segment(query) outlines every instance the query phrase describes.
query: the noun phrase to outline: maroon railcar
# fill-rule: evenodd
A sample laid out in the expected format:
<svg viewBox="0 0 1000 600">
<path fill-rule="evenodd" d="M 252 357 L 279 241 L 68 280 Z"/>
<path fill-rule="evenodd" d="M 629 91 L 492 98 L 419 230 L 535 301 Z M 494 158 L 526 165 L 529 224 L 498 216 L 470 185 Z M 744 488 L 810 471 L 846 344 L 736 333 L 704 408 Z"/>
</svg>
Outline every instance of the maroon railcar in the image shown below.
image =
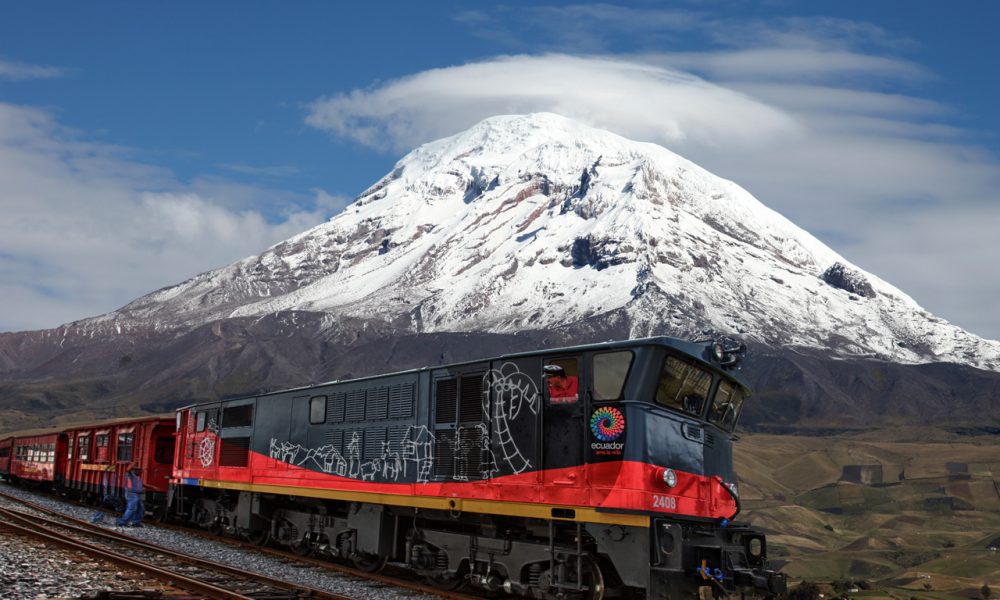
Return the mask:
<svg viewBox="0 0 1000 600">
<path fill-rule="evenodd" d="M 56 486 L 61 485 L 66 463 L 67 433 L 56 431 L 41 433 L 22 433 L 13 437 L 13 446 L 10 461 L 10 477 L 12 481 L 24 481 Z"/>
<path fill-rule="evenodd" d="M 90 500 L 121 497 L 124 493 L 122 482 L 129 465 L 134 463 L 141 468 L 147 510 L 153 512 L 163 507 L 172 467 L 175 426 L 173 417 L 154 417 L 127 418 L 75 426 L 66 430 L 67 440 L 65 451 L 65 473 L 63 486 L 71 493 Z"/>
<path fill-rule="evenodd" d="M 9 479 L 10 469 L 10 463 L 13 446 L 13 437 L 8 437 L 0 439 L 0 478 Z"/>
</svg>

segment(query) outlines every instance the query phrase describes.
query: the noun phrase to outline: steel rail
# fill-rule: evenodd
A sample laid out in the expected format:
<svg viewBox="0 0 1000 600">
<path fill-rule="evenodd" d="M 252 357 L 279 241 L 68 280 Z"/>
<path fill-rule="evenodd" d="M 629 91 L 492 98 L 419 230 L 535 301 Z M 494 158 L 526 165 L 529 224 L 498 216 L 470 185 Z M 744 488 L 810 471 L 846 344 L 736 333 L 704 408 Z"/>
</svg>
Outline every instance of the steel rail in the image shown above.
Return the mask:
<svg viewBox="0 0 1000 600">
<path fill-rule="evenodd" d="M 36 527 L 19 525 L 7 519 L 11 518 L 6 511 L 0 511 L 0 521 L 0 527 L 17 534 L 42 540 L 69 549 L 78 551 L 93 557 L 99 558 L 140 571 L 161 580 L 196 593 L 202 594 L 209 598 L 224 600 L 251 600 L 250 597 L 221 588 L 208 583 L 157 567 L 151 564 L 137 559 L 112 552 L 80 541 L 72 540 L 45 532 Z"/>
<path fill-rule="evenodd" d="M 142 550 L 171 558 L 178 561 L 210 570 L 243 580 L 250 580 L 282 589 L 294 591 L 299 598 L 314 598 L 318 600 L 354 600 L 350 597 L 290 582 L 205 559 L 181 553 L 165 547 L 140 540 L 136 538 L 108 530 L 104 528 L 34 504 L 0 492 L 0 497 L 16 501 L 32 509 L 76 524 L 59 523 L 42 518 L 44 522 L 76 532 L 125 544 Z M 19 520 L 29 526 L 39 526 L 30 520 L 39 518 L 0 508 L 0 514 Z"/>
<path fill-rule="evenodd" d="M 290 560 L 365 580 L 397 587 L 450 600 L 482 600 L 482 596 L 471 595 L 456 591 L 451 591 L 379 573 L 371 573 L 356 569 L 327 560 L 300 556 L 289 551 L 255 545 L 233 538 L 214 534 L 200 529 L 169 523 L 158 523 L 157 526 L 198 536 L 202 538 L 286 560 Z M 68 519 L 85 526 L 129 540 L 135 540 L 135 538 L 111 532 L 101 527 L 65 515 L 4 492 L 0 492 L 0 497 L 11 500 L 44 513 Z M 240 572 L 247 576 L 251 574 L 246 572 Z"/>
</svg>

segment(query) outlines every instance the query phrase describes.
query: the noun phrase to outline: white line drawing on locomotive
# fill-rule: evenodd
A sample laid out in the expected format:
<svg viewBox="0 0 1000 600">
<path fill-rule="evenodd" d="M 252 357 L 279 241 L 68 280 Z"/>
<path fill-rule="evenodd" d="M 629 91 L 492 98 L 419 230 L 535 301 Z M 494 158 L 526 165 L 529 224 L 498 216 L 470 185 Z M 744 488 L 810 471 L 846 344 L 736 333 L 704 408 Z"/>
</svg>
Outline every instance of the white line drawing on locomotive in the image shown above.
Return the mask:
<svg viewBox="0 0 1000 600">
<path fill-rule="evenodd" d="M 484 414 L 489 414 L 488 404 L 491 390 L 495 393 L 491 418 L 497 438 L 497 444 L 503 454 L 503 459 L 516 475 L 531 468 L 531 463 L 520 450 L 510 430 L 510 423 L 517 419 L 525 405 L 533 416 L 537 416 L 540 403 L 540 395 L 534 380 L 528 375 L 520 371 L 516 364 L 507 361 L 498 369 L 492 369 L 483 376 L 483 406 Z"/>
<path fill-rule="evenodd" d="M 199 460 L 203 467 L 208 467 L 212 465 L 214 460 L 215 443 L 215 439 L 211 437 L 203 438 L 199 446 Z"/>
<path fill-rule="evenodd" d="M 404 436 L 394 449 L 391 441 L 382 441 L 382 455 L 368 461 L 361 461 L 361 435 L 356 431 L 352 432 L 347 448 L 348 454 L 347 459 L 331 444 L 312 449 L 274 438 L 270 440 L 270 458 L 298 466 L 307 467 L 310 461 L 323 472 L 353 479 L 373 481 L 380 473 L 385 480 L 396 481 L 406 477 L 409 470 L 414 469 L 417 482 L 426 483 L 430 481 L 434 464 L 433 448 L 435 437 L 426 426 L 409 426 Z"/>
<path fill-rule="evenodd" d="M 474 469 L 478 472 L 481 479 L 491 479 L 496 470 L 496 461 L 494 453 L 490 445 L 487 424 L 481 423 L 471 427 L 459 426 L 454 444 L 454 471 L 453 480 L 458 481 L 470 481 L 469 473 Z M 473 464 L 469 464 L 470 459 L 476 462 Z"/>
</svg>

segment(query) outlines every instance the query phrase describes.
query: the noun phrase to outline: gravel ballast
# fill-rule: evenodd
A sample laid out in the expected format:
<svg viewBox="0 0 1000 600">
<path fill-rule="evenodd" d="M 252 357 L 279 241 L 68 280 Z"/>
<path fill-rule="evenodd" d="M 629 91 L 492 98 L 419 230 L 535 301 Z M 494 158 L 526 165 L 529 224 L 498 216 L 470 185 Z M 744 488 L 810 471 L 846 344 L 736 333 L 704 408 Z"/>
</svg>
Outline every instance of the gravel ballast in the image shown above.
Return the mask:
<svg viewBox="0 0 1000 600">
<path fill-rule="evenodd" d="M 294 583 L 352 597 L 376 600 L 429 600 L 436 597 L 380 583 L 367 581 L 296 561 L 264 555 L 185 532 L 163 528 L 147 522 L 140 528 L 122 528 L 114 526 L 113 516 L 105 515 L 102 526 L 145 541 L 192 555 Z M 103 588 L 83 582 L 89 577 L 96 582 L 102 571 L 91 558 L 67 558 L 64 551 L 48 548 L 51 552 L 40 553 L 27 549 L 15 549 L 27 541 L 12 543 L 16 538 L 0 530 L 3 547 L 0 551 L 0 598 L 72 598 L 94 589 L 135 590 L 150 589 L 150 585 L 132 585 L 131 580 L 117 580 L 125 586 Z M 95 510 L 1 483 L 0 491 L 35 503 L 46 508 L 79 519 L 91 519 Z M 50 590 L 38 582 L 64 579 L 63 570 L 79 574 L 80 579 L 66 582 L 59 588 Z M 13 584 L 29 595 L 11 595 L 3 588 Z M 110 577 L 115 580 L 122 569 L 118 568 Z M 137 580 L 136 573 L 126 576 Z M 37 591 L 31 595 L 32 585 Z"/>
</svg>

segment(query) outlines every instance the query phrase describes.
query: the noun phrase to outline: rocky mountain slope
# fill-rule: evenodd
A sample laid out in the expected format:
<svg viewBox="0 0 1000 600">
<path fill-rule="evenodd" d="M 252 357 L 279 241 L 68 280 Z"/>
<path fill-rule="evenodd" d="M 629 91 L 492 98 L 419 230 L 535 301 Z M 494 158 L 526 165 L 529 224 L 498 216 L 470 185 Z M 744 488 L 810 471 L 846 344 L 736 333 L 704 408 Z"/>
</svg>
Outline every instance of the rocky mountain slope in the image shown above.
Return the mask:
<svg viewBox="0 0 1000 600">
<path fill-rule="evenodd" d="M 240 392 L 362 372 L 345 368 L 361 343 L 377 359 L 359 361 L 370 372 L 436 362 L 439 354 L 461 348 L 458 359 L 556 341 L 568 342 L 661 334 L 702 338 L 706 332 L 736 334 L 785 362 L 761 365 L 777 379 L 816 368 L 803 362 L 836 360 L 893 370 L 893 366 L 948 362 L 947 373 L 975 372 L 971 380 L 987 390 L 1000 379 L 1000 342 L 984 340 L 928 313 L 900 290 L 853 265 L 740 188 L 659 146 L 631 141 L 552 114 L 491 117 L 463 133 L 416 148 L 337 217 L 250 258 L 147 295 L 114 312 L 47 331 L 0 335 L 0 387 L 38 395 L 43 377 L 110 380 L 109 399 L 135 394 L 159 403 L 213 393 Z M 393 363 L 385 347 L 433 334 L 452 345 L 433 348 L 420 345 Z M 806 407 L 835 397 L 836 375 L 802 401 Z M 467 334 L 455 347 L 454 332 Z"/>
</svg>

